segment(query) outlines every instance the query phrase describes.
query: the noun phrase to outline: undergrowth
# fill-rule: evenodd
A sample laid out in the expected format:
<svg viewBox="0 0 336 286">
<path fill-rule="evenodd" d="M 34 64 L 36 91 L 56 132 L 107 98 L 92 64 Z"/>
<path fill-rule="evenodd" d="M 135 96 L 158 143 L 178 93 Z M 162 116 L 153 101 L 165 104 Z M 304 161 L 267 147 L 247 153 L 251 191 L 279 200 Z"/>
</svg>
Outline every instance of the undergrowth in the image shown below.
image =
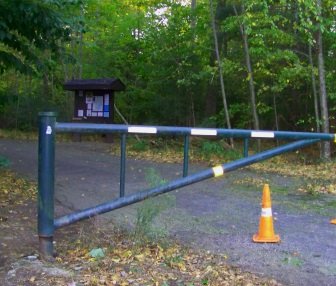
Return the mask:
<svg viewBox="0 0 336 286">
<path fill-rule="evenodd" d="M 171 194 L 167 194 L 156 197 L 148 198 L 139 205 L 137 209 L 136 223 L 134 231 L 134 238 L 137 243 L 142 244 L 152 240 L 163 240 L 168 234 L 165 227 L 155 225 L 155 220 L 167 210 L 175 206 L 176 202 L 175 196 Z M 145 177 L 148 185 L 151 188 L 157 187 L 168 182 L 161 177 L 159 173 L 153 168 L 148 168 L 145 173 Z"/>
</svg>

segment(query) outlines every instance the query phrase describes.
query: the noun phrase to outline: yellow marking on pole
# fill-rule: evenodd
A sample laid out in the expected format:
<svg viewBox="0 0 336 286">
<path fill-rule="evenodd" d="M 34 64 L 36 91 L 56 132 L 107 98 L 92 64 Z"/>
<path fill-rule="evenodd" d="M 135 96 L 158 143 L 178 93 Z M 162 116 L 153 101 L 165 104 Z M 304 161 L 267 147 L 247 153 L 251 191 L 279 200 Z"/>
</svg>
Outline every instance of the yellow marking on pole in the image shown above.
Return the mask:
<svg viewBox="0 0 336 286">
<path fill-rule="evenodd" d="M 216 166 L 212 168 L 214 175 L 214 177 L 222 176 L 224 174 L 224 170 L 222 166 L 220 165 L 218 166 Z"/>
<path fill-rule="evenodd" d="M 334 141 L 336 144 L 336 134 L 334 134 Z"/>
</svg>

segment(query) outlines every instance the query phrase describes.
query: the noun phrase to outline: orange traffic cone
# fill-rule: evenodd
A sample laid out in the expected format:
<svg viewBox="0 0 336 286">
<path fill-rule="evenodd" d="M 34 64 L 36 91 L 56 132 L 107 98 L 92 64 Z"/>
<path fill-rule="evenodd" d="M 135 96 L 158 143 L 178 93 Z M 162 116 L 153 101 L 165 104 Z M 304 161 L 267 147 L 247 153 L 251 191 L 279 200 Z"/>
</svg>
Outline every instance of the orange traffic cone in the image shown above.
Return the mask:
<svg viewBox="0 0 336 286">
<path fill-rule="evenodd" d="M 262 210 L 260 219 L 259 232 L 253 236 L 253 241 L 256 242 L 265 243 L 270 242 L 275 243 L 280 241 L 280 239 L 279 235 L 274 234 L 273 220 L 272 215 L 271 202 L 271 198 L 269 186 L 268 184 L 265 184 L 263 189 L 262 204 Z"/>
<path fill-rule="evenodd" d="M 332 224 L 336 224 L 336 217 L 335 219 L 333 219 L 329 222 Z"/>
</svg>

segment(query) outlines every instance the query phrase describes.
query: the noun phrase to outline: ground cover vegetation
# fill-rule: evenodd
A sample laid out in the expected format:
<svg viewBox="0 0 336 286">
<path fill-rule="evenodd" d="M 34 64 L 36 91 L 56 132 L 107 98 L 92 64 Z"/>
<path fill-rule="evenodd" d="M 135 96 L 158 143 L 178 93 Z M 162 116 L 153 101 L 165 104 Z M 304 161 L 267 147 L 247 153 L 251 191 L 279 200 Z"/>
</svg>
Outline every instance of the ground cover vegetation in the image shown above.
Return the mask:
<svg viewBox="0 0 336 286">
<path fill-rule="evenodd" d="M 226 0 L 210 1 L 205 0 L 179 1 L 140 1 L 78 0 L 26 1 L 0 1 L 0 71 L 0 128 L 36 129 L 37 112 L 43 110 L 56 110 L 59 114 L 58 120 L 71 121 L 73 113 L 73 96 L 63 90 L 63 82 L 73 78 L 91 78 L 118 77 L 126 84 L 126 91 L 117 95 L 116 105 L 130 124 L 148 124 L 286 130 L 335 132 L 335 108 L 336 104 L 335 79 L 335 8 L 334 1 L 313 0 L 309 1 L 257 1 L 253 0 L 235 1 Z M 322 144 L 322 156 L 329 158 L 333 151 L 328 144 Z M 116 114 L 116 120 L 122 122 Z"/>
</svg>

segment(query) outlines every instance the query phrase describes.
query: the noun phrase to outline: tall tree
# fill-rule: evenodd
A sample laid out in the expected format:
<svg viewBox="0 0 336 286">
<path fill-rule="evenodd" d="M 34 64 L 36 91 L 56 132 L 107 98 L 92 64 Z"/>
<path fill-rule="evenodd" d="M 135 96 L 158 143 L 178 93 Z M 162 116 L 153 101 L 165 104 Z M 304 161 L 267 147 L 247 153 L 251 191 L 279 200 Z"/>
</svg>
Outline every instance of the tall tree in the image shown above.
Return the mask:
<svg viewBox="0 0 336 286">
<path fill-rule="evenodd" d="M 314 64 L 312 52 L 312 46 L 309 42 L 308 47 L 308 54 L 309 62 L 311 70 L 311 75 L 312 89 L 314 101 L 314 108 L 315 118 L 316 128 L 316 132 L 320 133 L 320 112 L 318 96 L 316 84 L 316 80 L 314 68 Z"/>
<path fill-rule="evenodd" d="M 248 76 L 248 80 L 249 84 L 251 108 L 253 121 L 253 126 L 255 130 L 259 130 L 260 129 L 259 118 L 257 110 L 256 94 L 255 91 L 254 78 L 251 60 L 248 40 L 248 36 L 246 27 L 243 22 L 244 21 L 240 21 L 239 24 L 240 31 L 242 38 L 243 41 L 244 53 L 246 65 Z M 241 5 L 242 15 L 246 14 L 245 13 L 245 9 L 244 4 Z M 237 17 L 239 16 L 236 6 L 237 5 L 233 5 L 234 10 Z"/>
<path fill-rule="evenodd" d="M 214 43 L 217 62 L 218 65 L 219 77 L 220 84 L 222 97 L 224 111 L 226 122 L 228 129 L 231 129 L 231 125 L 226 95 L 225 91 L 225 87 L 224 83 L 222 65 L 219 50 L 218 44 L 217 31 L 215 22 L 215 18 L 213 10 L 213 2 L 214 1 L 210 0 L 210 4 L 211 22 L 213 34 Z M 231 140 L 231 145 L 233 145 L 233 140 Z"/>
<path fill-rule="evenodd" d="M 322 15 L 322 7 L 321 0 L 317 0 L 317 11 L 319 20 L 318 23 L 317 39 L 318 57 L 319 84 L 320 96 L 321 113 L 322 123 L 322 130 L 325 134 L 330 132 L 329 127 L 329 122 L 328 101 L 327 103 L 328 98 L 327 94 L 325 76 L 325 67 L 324 63 L 323 44 L 323 38 L 322 31 L 323 27 L 321 23 Z M 325 141 L 322 145 L 322 155 L 324 159 L 330 159 L 331 156 L 330 143 L 329 141 Z"/>
</svg>

